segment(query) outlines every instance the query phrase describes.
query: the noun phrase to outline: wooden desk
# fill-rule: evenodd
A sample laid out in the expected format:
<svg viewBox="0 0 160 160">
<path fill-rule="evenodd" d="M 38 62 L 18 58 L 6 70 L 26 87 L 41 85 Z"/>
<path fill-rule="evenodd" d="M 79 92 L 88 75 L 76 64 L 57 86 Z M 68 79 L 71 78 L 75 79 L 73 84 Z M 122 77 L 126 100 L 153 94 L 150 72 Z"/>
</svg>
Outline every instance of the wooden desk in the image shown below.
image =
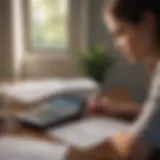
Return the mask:
<svg viewBox="0 0 160 160">
<path fill-rule="evenodd" d="M 94 148 L 87 150 L 79 150 L 73 147 L 71 147 L 69 152 L 68 155 L 67 160 L 119 160 L 120 158 L 112 148 L 108 142 L 106 142 Z M 10 120 L 7 122 L 11 123 L 11 128 L 8 128 L 6 132 L 5 133 L 18 137 L 31 137 L 36 139 L 49 141 L 54 143 L 55 141 L 60 143 L 64 143 L 55 138 L 51 137 L 44 132 L 43 131 L 35 130 L 37 129 L 27 127 L 17 122 Z M 24 107 L 17 105 L 13 105 L 10 110 L 10 114 L 14 114 L 18 112 L 27 112 L 31 110 L 31 109 L 26 108 L 25 110 Z"/>
<path fill-rule="evenodd" d="M 105 143 L 101 144 L 95 148 L 92 148 L 88 150 L 80 150 L 76 148 L 72 147 L 71 147 L 69 152 L 68 155 L 67 160 L 119 160 L 121 159 L 117 152 L 115 151 L 109 142 L 103 142 Z M 25 126 L 18 123 L 11 122 L 12 126 L 11 126 L 12 128 L 6 131 L 7 135 L 8 133 L 14 136 L 23 137 L 32 137 L 36 139 L 49 141 L 54 143 L 55 141 L 60 143 L 64 143 L 55 138 L 51 137 L 44 132 L 31 128 Z M 18 112 L 25 112 L 32 111 L 31 107 L 32 108 L 35 108 L 35 106 L 31 106 L 30 108 L 23 106 L 20 105 L 15 103 L 14 105 L 13 103 L 11 108 L 10 106 L 10 113 L 13 114 L 14 114 Z M 117 89 L 109 93 L 110 98 L 114 98 L 118 97 L 123 100 L 129 99 L 130 100 L 124 93 L 123 96 L 121 91 L 118 92 Z"/>
<path fill-rule="evenodd" d="M 97 147 L 92 149 L 86 150 L 83 151 L 73 147 L 71 147 L 67 157 L 67 160 L 120 160 L 119 156 L 116 153 L 112 148 L 109 143 L 106 142 Z M 49 136 L 42 132 L 37 131 L 33 129 L 29 129 L 29 128 L 23 126 L 19 126 L 11 134 L 12 135 L 20 137 L 32 137 L 39 140 L 44 140 L 55 143 L 55 141 L 60 143 L 64 143 L 62 142 L 57 140 L 55 136 L 55 138 Z"/>
</svg>

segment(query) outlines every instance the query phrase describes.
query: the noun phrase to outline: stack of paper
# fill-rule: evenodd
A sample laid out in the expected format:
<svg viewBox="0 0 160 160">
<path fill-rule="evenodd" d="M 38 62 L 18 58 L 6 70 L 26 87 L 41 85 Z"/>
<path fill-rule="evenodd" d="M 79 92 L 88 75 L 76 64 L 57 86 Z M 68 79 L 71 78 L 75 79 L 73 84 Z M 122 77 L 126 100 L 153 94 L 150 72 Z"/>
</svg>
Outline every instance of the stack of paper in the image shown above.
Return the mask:
<svg viewBox="0 0 160 160">
<path fill-rule="evenodd" d="M 94 81 L 90 79 L 84 78 L 65 79 L 61 79 L 55 78 L 57 79 L 53 79 L 34 81 L 30 81 L 23 83 L 12 85 L 4 86 L 6 87 L 0 87 L 1 92 L 3 88 L 3 92 L 11 98 L 18 101 L 23 103 L 28 104 L 34 103 L 49 97 L 53 95 L 53 96 L 58 94 L 73 93 L 71 94 L 78 93 L 83 93 L 83 94 L 91 92 L 97 92 L 99 88 L 98 84 Z"/>
<path fill-rule="evenodd" d="M 55 144 L 54 143 L 52 144 L 45 142 L 38 141 L 29 139 L 24 139 L 9 137 L 5 137 L 0 139 L 0 159 L 3 160 L 64 160 L 68 150 L 68 147 L 63 145 Z"/>
<path fill-rule="evenodd" d="M 11 98 L 20 102 L 27 104 L 33 103 L 48 97 L 49 96 L 53 94 L 57 94 L 62 91 L 62 86 L 60 82 L 56 80 L 49 81 L 45 80 L 47 81 L 31 81 L 24 83 L 17 84 L 12 86 L 9 86 L 6 90 L 6 95 L 7 95 Z"/>
<path fill-rule="evenodd" d="M 123 131 L 127 129 L 129 124 L 126 122 L 108 118 L 102 117 L 92 117 L 81 120 L 80 120 L 71 124 L 66 125 L 55 129 L 52 129 L 48 131 L 49 135 L 54 136 L 55 138 L 55 136 L 63 140 L 69 144 L 73 145 L 77 147 L 84 148 L 84 149 L 87 148 L 93 147 L 105 141 L 112 136 L 118 132 Z"/>
</svg>

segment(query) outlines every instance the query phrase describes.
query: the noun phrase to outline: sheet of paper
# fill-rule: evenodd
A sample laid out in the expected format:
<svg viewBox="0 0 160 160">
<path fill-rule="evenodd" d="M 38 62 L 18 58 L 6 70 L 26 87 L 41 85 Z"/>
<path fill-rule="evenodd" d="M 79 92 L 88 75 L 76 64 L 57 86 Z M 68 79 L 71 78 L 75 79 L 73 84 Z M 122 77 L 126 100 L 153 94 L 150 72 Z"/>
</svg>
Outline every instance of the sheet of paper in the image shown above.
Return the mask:
<svg viewBox="0 0 160 160">
<path fill-rule="evenodd" d="M 21 102 L 27 104 L 33 103 L 48 97 L 52 95 L 52 94 L 55 95 L 62 92 L 63 88 L 63 84 L 56 80 L 52 80 L 52 81 L 47 80 L 45 81 L 33 81 L 20 84 L 15 85 L 8 89 L 7 91 L 7 95 L 8 95 L 13 99 Z"/>
<path fill-rule="evenodd" d="M 20 102 L 27 104 L 31 104 L 39 101 L 49 97 L 53 95 L 68 93 L 83 92 L 94 91 L 95 93 L 98 89 L 99 88 L 97 83 L 94 81 L 90 79 L 86 78 L 78 78 L 68 79 L 57 78 L 53 79 L 49 79 L 36 81 L 30 81 L 18 84 L 5 86 L 0 87 L 1 92 L 2 91 L 11 98 Z"/>
<path fill-rule="evenodd" d="M 69 90 L 85 90 L 89 89 L 87 90 L 94 89 L 99 89 L 98 83 L 93 80 L 94 79 L 86 78 L 70 78 L 72 79 L 67 79 L 63 80 L 63 82 L 65 85 L 68 91 Z"/>
<path fill-rule="evenodd" d="M 116 133 L 120 131 L 123 131 L 127 129 L 129 124 L 127 122 L 121 121 L 114 119 L 107 118 L 103 117 L 91 117 L 79 121 L 73 122 L 75 123 L 70 124 L 54 129 L 49 130 L 48 133 L 53 136 L 56 136 L 61 139 L 68 143 L 77 147 L 84 148 L 84 149 L 88 148 L 93 147 L 105 141 Z"/>
<path fill-rule="evenodd" d="M 63 145 L 57 144 L 52 144 L 45 142 L 38 141 L 29 139 L 24 139 L 9 137 L 3 137 L 5 138 L 0 138 L 0 159 L 3 160 L 64 160 L 68 150 L 68 147 Z"/>
</svg>

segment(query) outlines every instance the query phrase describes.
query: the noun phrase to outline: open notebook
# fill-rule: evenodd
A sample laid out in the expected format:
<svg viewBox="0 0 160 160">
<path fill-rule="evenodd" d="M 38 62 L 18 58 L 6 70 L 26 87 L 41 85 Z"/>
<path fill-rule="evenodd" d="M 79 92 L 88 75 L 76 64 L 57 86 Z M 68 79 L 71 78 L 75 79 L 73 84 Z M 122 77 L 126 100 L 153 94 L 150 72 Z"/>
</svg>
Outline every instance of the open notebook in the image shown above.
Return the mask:
<svg viewBox="0 0 160 160">
<path fill-rule="evenodd" d="M 75 146 L 82 149 L 86 149 L 94 147 L 102 143 L 115 134 L 122 131 L 128 130 L 130 124 L 127 122 L 121 120 L 110 118 L 103 117 L 99 116 L 91 116 L 93 117 L 88 117 L 81 120 L 77 120 L 77 121 L 70 124 L 66 125 L 53 129 L 49 129 L 48 134 L 54 137 L 56 136 L 68 144 Z"/>
<path fill-rule="evenodd" d="M 99 89 L 98 82 L 97 84 L 94 80 L 87 78 L 76 78 L 68 79 L 56 78 L 52 78 L 54 79 L 39 80 L 29 81 L 13 85 L 0 86 L 0 89 L 2 93 L 3 91 L 6 95 L 15 100 L 25 104 L 31 104 L 40 101 L 53 95 L 64 94 L 81 94 L 83 95 L 97 92 Z"/>
<path fill-rule="evenodd" d="M 67 156 L 68 147 L 64 145 L 56 144 L 51 144 L 49 143 L 36 140 L 27 139 L 10 137 L 6 136 L 7 137 L 1 137 L 0 140 L 0 160 L 65 160 L 66 154 Z"/>
</svg>

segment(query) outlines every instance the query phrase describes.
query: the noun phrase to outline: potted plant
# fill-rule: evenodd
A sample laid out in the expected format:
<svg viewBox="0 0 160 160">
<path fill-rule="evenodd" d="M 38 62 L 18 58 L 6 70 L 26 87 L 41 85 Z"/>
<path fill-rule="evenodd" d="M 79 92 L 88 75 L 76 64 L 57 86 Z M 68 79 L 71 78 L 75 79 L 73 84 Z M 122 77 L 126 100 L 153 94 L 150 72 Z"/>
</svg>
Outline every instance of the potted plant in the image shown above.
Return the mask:
<svg viewBox="0 0 160 160">
<path fill-rule="evenodd" d="M 109 54 L 107 54 L 107 50 L 102 46 L 93 46 L 89 48 L 86 53 L 83 54 L 82 61 L 83 67 L 85 71 L 86 74 L 91 77 L 97 81 L 101 83 L 105 80 L 104 79 L 106 73 L 112 66 L 115 62 L 115 58 Z"/>
</svg>

